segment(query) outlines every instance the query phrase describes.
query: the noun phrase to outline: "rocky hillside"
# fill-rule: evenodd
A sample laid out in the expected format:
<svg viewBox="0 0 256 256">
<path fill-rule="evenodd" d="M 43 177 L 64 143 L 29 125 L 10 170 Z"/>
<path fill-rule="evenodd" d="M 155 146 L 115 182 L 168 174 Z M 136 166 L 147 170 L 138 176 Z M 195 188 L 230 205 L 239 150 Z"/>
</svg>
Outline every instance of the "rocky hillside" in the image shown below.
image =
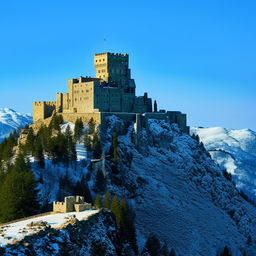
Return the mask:
<svg viewBox="0 0 256 256">
<path fill-rule="evenodd" d="M 31 115 L 27 114 L 22 114 L 11 109 L 7 108 L 0 108 L 0 142 L 6 137 L 13 131 L 21 127 L 23 127 L 27 125 L 32 123 L 32 119 Z"/>
<path fill-rule="evenodd" d="M 39 232 L 30 236 L 26 236 L 23 240 L 15 244 L 0 248 L 0 254 L 4 256 L 15 256 L 13 255 L 25 256 L 29 255 L 46 256 L 68 255 L 73 256 L 84 256 L 88 255 L 93 256 L 106 255 L 110 256 L 119 255 L 133 255 L 132 249 L 126 244 L 117 231 L 115 219 L 112 213 L 106 210 L 104 210 L 99 213 L 91 217 L 87 220 L 78 221 L 77 219 L 72 219 L 65 224 L 61 229 L 55 229 L 47 227 Z"/>
<path fill-rule="evenodd" d="M 236 130 L 232 129 L 227 129 L 219 127 L 201 128 L 191 127 L 191 134 L 197 134 L 200 138 L 200 139 L 204 144 L 206 148 L 210 153 L 214 161 L 218 164 L 224 169 L 231 173 L 236 183 L 238 188 L 243 190 L 248 195 L 256 201 L 256 133 L 249 129 Z"/>
<path fill-rule="evenodd" d="M 233 255 L 241 255 L 244 249 L 248 249 L 248 255 L 255 255 L 255 250 L 256 227 L 256 208 L 241 197 L 234 184 L 223 176 L 221 169 L 217 166 L 203 146 L 188 135 L 182 134 L 176 125 L 169 125 L 163 121 L 149 120 L 148 129 L 143 129 L 139 135 L 138 145 L 134 144 L 134 136 L 133 127 L 129 128 L 126 135 L 119 136 L 119 145 L 120 173 L 110 175 L 112 181 L 109 185 L 110 189 L 121 195 L 125 194 L 133 202 L 136 213 L 136 219 L 138 235 L 141 246 L 150 233 L 155 233 L 163 241 L 167 241 L 168 245 L 182 255 L 215 255 L 218 250 L 226 245 L 232 248 Z M 108 134 L 112 133 L 115 121 L 120 127 L 120 121 L 112 119 Z"/>
</svg>

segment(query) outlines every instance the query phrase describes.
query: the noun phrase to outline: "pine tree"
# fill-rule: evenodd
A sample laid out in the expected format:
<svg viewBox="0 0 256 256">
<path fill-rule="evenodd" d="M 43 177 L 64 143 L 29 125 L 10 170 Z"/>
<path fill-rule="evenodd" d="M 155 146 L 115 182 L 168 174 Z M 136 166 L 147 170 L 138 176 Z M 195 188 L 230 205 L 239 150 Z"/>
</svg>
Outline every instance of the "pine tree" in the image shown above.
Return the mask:
<svg viewBox="0 0 256 256">
<path fill-rule="evenodd" d="M 121 214 L 121 220 L 120 222 L 121 230 L 125 235 L 125 236 L 128 240 L 136 255 L 138 254 L 137 238 L 136 234 L 136 230 L 134 222 L 135 218 L 135 215 L 132 209 L 132 208 L 129 207 L 126 200 L 124 199 L 123 198 L 120 202 Z"/>
<path fill-rule="evenodd" d="M 29 130 L 26 141 L 25 148 L 24 146 L 25 152 L 32 152 L 33 150 L 34 143 L 35 139 L 34 132 L 32 127 L 30 127 Z"/>
<path fill-rule="evenodd" d="M 60 132 L 58 132 L 57 136 L 51 137 L 49 140 L 48 145 L 48 149 L 54 163 L 61 162 L 68 164 L 69 158 L 67 140 L 65 139 L 65 135 L 64 135 Z"/>
<path fill-rule="evenodd" d="M 114 214 L 116 218 L 116 222 L 118 227 L 120 227 L 122 215 L 122 213 L 118 198 L 118 197 L 119 196 L 115 195 L 112 200 L 111 204 L 110 209 Z"/>
<path fill-rule="evenodd" d="M 127 203 L 125 199 L 121 199 L 120 204 L 121 212 L 121 216 L 120 225 L 124 227 L 127 223 L 127 220 L 126 220 L 128 217 L 128 207 Z"/>
<path fill-rule="evenodd" d="M 102 207 L 101 198 L 100 194 L 97 194 L 95 198 L 94 205 L 97 209 L 101 209 Z"/>
<path fill-rule="evenodd" d="M 8 160 L 12 157 L 14 153 L 13 151 L 13 147 L 17 145 L 17 143 L 18 135 L 16 131 L 12 132 L 9 137 L 3 140 L 3 141 L 0 145 L 0 160 Z M 0 161 L 0 165 L 1 163 L 3 161 Z"/>
<path fill-rule="evenodd" d="M 89 203 L 92 203 L 92 199 L 90 191 L 87 183 L 85 179 L 82 179 L 82 181 L 76 183 L 74 190 L 74 194 L 76 195 L 80 195 L 84 197 L 85 201 Z"/>
<path fill-rule="evenodd" d="M 76 149 L 75 142 L 74 142 L 72 137 L 72 133 L 69 126 L 67 126 L 67 128 L 65 132 L 65 138 L 67 142 L 68 151 L 69 159 L 72 161 L 76 161 L 77 159 Z"/>
<path fill-rule="evenodd" d="M 37 163 L 38 167 L 43 168 L 45 167 L 45 161 L 43 152 L 43 148 L 41 143 L 42 142 L 37 139 L 34 144 L 34 147 L 33 154 L 35 158 L 35 160 Z"/>
<path fill-rule="evenodd" d="M 247 238 L 247 240 L 246 244 L 250 246 L 251 244 L 252 246 L 252 236 L 250 234 Z"/>
<path fill-rule="evenodd" d="M 25 157 L 23 154 L 19 153 L 16 158 L 15 161 L 14 165 L 10 168 L 13 170 L 20 171 L 30 171 L 30 164 L 28 160 L 26 162 Z"/>
<path fill-rule="evenodd" d="M 99 137 L 97 133 L 94 133 L 93 136 L 92 144 L 92 148 L 94 152 L 93 153 L 94 158 L 98 158 L 97 159 L 101 158 L 102 152 L 102 148 L 101 143 L 99 139 Z"/>
<path fill-rule="evenodd" d="M 166 242 L 164 242 L 160 250 L 160 255 L 163 256 L 168 256 L 169 255 L 168 251 L 168 247 Z"/>
<path fill-rule="evenodd" d="M 83 123 L 80 117 L 79 119 L 77 119 L 75 123 L 74 133 L 74 137 L 75 143 L 77 140 L 78 142 L 81 137 L 83 133 L 83 127 L 84 129 Z"/>
<path fill-rule="evenodd" d="M 90 134 L 94 134 L 95 132 L 96 125 L 94 120 L 92 119 L 94 118 L 91 118 L 88 124 L 88 133 Z"/>
<path fill-rule="evenodd" d="M 117 163 L 118 157 L 118 137 L 116 133 L 114 133 L 113 138 L 113 143 L 112 141 L 113 145 L 113 159 L 115 163 Z"/>
<path fill-rule="evenodd" d="M 172 248 L 170 252 L 170 256 L 176 256 L 175 250 Z"/>
<path fill-rule="evenodd" d="M 87 151 L 91 151 L 92 149 L 92 144 L 89 134 L 86 132 L 84 136 L 84 145 L 87 150 Z"/>
<path fill-rule="evenodd" d="M 158 112 L 157 105 L 157 101 L 155 99 L 154 104 L 154 112 Z"/>
<path fill-rule="evenodd" d="M 104 174 L 103 174 L 102 170 L 99 169 L 96 174 L 96 178 L 95 182 L 94 189 L 96 192 L 104 192 L 106 187 L 106 183 Z"/>
<path fill-rule="evenodd" d="M 230 250 L 226 245 L 223 250 L 220 254 L 220 256 L 232 256 L 232 254 Z"/>
<path fill-rule="evenodd" d="M 107 191 L 105 195 L 103 204 L 104 208 L 110 209 L 111 203 L 111 195 L 110 191 Z"/>
<path fill-rule="evenodd" d="M 55 112 L 52 117 L 52 119 L 49 125 L 49 129 L 54 130 L 60 131 L 60 125 L 63 124 L 64 121 L 62 115 L 57 115 Z"/>
<path fill-rule="evenodd" d="M 4 222 L 28 216 L 35 214 L 39 208 L 37 200 L 37 191 L 36 189 L 37 185 L 34 178 L 33 174 L 30 169 L 29 164 L 26 164 L 23 156 L 19 155 L 16 160 L 15 164 L 8 171 L 5 177 L 0 190 L 0 221 Z"/>
<path fill-rule="evenodd" d="M 159 255 L 160 249 L 160 243 L 158 238 L 154 235 L 150 235 L 148 239 L 147 240 L 142 253 L 146 254 L 147 253 L 151 256 L 155 256 Z"/>
<path fill-rule="evenodd" d="M 227 171 L 225 168 L 223 171 L 223 175 L 227 180 L 232 181 L 232 174 L 227 172 Z"/>
</svg>

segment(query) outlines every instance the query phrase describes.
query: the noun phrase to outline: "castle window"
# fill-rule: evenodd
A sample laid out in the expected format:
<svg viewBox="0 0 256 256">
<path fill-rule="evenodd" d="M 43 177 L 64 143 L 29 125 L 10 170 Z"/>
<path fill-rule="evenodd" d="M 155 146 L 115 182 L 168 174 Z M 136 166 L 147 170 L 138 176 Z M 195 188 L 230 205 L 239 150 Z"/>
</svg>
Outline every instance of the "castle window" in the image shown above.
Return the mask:
<svg viewBox="0 0 256 256">
<path fill-rule="evenodd" d="M 102 72 L 100 71 L 102 70 L 98 70 L 98 73 Z"/>
</svg>

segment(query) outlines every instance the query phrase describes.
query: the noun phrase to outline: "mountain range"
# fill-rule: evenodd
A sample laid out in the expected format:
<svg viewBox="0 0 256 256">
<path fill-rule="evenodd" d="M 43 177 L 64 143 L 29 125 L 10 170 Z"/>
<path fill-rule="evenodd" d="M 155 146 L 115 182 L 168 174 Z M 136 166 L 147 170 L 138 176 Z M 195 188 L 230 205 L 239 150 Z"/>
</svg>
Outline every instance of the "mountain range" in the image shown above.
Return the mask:
<svg viewBox="0 0 256 256">
<path fill-rule="evenodd" d="M 206 148 L 210 153 L 214 161 L 222 167 L 220 168 L 226 169 L 232 176 L 235 181 L 238 188 L 243 190 L 250 197 L 255 200 L 256 198 L 256 132 L 249 129 L 241 129 L 239 130 L 222 128 L 222 127 L 199 128 L 195 127 L 191 127 L 191 134 L 197 134 L 203 143 Z"/>
<path fill-rule="evenodd" d="M 5 138 L 12 132 L 17 129 L 25 126 L 32 123 L 32 116 L 29 114 L 23 114 L 15 111 L 9 108 L 0 108 L 0 142 Z"/>
</svg>

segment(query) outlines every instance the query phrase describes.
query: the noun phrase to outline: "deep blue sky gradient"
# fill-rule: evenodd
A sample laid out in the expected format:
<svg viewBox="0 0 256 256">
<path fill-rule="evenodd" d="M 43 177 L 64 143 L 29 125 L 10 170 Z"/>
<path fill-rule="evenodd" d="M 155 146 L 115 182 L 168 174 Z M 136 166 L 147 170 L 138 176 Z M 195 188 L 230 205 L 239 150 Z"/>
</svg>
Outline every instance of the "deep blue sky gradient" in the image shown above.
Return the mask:
<svg viewBox="0 0 256 256">
<path fill-rule="evenodd" d="M 94 76 L 93 53 L 107 51 L 129 53 L 132 75 L 136 82 L 138 95 L 148 91 L 149 95 L 158 101 L 158 107 L 170 110 L 180 110 L 188 114 L 188 125 L 205 126 L 223 126 L 229 128 L 250 128 L 256 130 L 256 68 L 256 1 L 186 0 L 153 1 L 149 0 L 111 1 L 61 0 L 25 1 L 14 0 L 0 2 L 0 107 L 9 107 L 22 112 L 31 112 L 33 100 L 54 100 L 56 92 L 65 92 L 67 88 L 67 78 L 89 75 Z"/>
</svg>

